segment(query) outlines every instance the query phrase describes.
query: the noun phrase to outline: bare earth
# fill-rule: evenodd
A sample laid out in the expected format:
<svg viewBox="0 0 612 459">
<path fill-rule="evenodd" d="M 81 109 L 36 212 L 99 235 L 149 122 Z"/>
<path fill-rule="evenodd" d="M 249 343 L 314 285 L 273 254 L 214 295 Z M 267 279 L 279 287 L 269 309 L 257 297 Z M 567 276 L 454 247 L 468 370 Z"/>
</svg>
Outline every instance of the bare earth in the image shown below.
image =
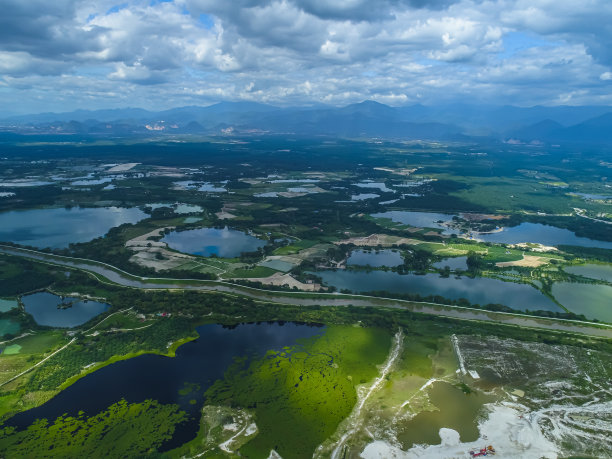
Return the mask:
<svg viewBox="0 0 612 459">
<path fill-rule="evenodd" d="M 337 245 L 346 244 L 353 244 L 357 246 L 388 246 L 386 247 L 402 245 L 417 245 L 423 242 L 418 240 L 382 234 L 373 234 L 366 237 L 355 237 L 340 241 L 333 242 Z"/>
<path fill-rule="evenodd" d="M 515 261 L 507 262 L 500 262 L 496 263 L 496 266 L 501 267 L 510 267 L 514 266 L 523 267 L 530 267 L 535 268 L 549 263 L 550 259 L 545 257 L 541 257 L 530 255 L 523 255 L 523 259 Z"/>
<path fill-rule="evenodd" d="M 318 291 L 321 287 L 319 283 L 307 284 L 303 283 L 294 278 L 288 274 L 276 273 L 268 277 L 262 278 L 251 278 L 241 279 L 244 280 L 254 282 L 259 282 L 265 285 L 281 286 L 286 285 L 291 288 L 295 287 L 300 290 L 305 291 L 309 291 L 313 292 Z"/>
</svg>

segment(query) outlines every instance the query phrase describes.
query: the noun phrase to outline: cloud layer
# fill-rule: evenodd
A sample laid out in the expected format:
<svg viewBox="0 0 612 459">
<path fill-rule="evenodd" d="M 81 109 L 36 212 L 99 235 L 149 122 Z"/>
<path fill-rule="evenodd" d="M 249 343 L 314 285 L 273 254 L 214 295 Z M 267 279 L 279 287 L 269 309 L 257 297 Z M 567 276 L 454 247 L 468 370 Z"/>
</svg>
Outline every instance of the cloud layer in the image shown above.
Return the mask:
<svg viewBox="0 0 612 459">
<path fill-rule="evenodd" d="M 324 103 L 338 105 L 369 99 L 395 105 L 419 103 L 430 104 L 454 102 L 531 105 L 580 104 L 612 104 L 612 1 L 603 0 L 380 0 L 373 2 L 366 0 L 173 0 L 134 0 L 119 4 L 106 0 L 5 0 L 0 18 L 0 92 L 4 113 L 128 106 L 158 109 L 187 104 L 207 104 L 222 100 L 246 100 L 285 105 Z"/>
</svg>

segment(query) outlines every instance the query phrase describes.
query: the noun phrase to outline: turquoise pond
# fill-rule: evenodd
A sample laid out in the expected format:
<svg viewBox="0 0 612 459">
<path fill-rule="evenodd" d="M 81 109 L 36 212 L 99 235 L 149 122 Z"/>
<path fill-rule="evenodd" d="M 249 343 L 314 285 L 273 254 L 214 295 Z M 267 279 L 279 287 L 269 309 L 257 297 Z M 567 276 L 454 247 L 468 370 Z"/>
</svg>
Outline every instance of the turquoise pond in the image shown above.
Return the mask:
<svg viewBox="0 0 612 459">
<path fill-rule="evenodd" d="M 467 256 L 456 257 L 446 258 L 441 261 L 433 263 L 434 268 L 442 269 L 448 266 L 452 270 L 467 270 Z"/>
<path fill-rule="evenodd" d="M 7 334 L 16 335 L 20 330 L 20 324 L 9 319 L 0 319 L 0 338 Z"/>
<path fill-rule="evenodd" d="M 18 302 L 15 300 L 0 299 L 0 312 L 6 312 L 18 306 Z"/>
</svg>

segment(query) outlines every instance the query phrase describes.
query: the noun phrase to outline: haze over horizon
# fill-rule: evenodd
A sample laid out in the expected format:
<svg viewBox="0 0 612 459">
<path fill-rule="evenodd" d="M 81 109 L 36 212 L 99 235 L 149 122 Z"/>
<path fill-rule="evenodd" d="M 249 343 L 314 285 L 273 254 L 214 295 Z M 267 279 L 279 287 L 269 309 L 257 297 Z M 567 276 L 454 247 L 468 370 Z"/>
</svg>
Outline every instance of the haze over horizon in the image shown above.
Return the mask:
<svg viewBox="0 0 612 459">
<path fill-rule="evenodd" d="M 604 0 L 578 2 L 541 0 L 433 0 L 388 0 L 377 2 L 375 11 L 365 0 L 350 0 L 331 3 L 319 0 L 250 1 L 223 2 L 210 0 L 138 1 L 110 1 L 59 0 L 55 2 L 6 0 L 0 20 L 0 116 L 46 112 L 131 107 L 157 110 L 186 105 L 208 105 L 223 101 L 252 101 L 282 106 L 323 104 L 341 106 L 369 99 L 390 105 L 465 103 L 529 106 L 540 105 L 612 105 L 612 53 L 607 45 L 612 37 L 612 3 Z"/>
</svg>

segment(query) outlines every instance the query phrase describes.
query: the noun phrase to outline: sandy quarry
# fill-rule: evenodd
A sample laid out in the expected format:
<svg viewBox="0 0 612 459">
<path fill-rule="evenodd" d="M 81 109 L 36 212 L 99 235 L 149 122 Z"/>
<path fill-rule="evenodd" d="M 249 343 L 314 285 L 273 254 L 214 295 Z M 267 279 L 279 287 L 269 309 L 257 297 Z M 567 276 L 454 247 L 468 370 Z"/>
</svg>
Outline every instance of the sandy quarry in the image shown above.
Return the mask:
<svg viewBox="0 0 612 459">
<path fill-rule="evenodd" d="M 348 244 L 353 244 L 357 246 L 365 246 L 374 247 L 379 245 L 388 247 L 402 245 L 416 245 L 423 242 L 415 239 L 403 238 L 382 234 L 373 234 L 366 237 L 355 237 L 340 241 L 333 242 L 337 245 Z"/>
<path fill-rule="evenodd" d="M 286 285 L 291 288 L 295 287 L 299 290 L 312 292 L 317 291 L 321 288 L 321 285 L 317 283 L 310 284 L 306 284 L 299 281 L 288 274 L 276 273 L 270 276 L 262 278 L 256 278 L 234 279 L 235 280 L 244 280 L 252 282 L 259 282 L 265 285 L 281 286 Z"/>
<path fill-rule="evenodd" d="M 502 267 L 511 267 L 515 266 L 520 267 L 527 267 L 536 268 L 543 265 L 549 263 L 550 259 L 545 257 L 541 257 L 532 255 L 527 255 L 523 254 L 523 259 L 514 261 L 506 262 L 497 262 L 495 266 Z"/>
<path fill-rule="evenodd" d="M 152 268 L 158 271 L 177 268 L 196 258 L 192 256 L 168 250 L 165 242 L 149 240 L 150 237 L 160 237 L 166 229 L 171 230 L 175 227 L 166 227 L 157 229 L 127 241 L 125 246 L 135 252 L 130 261 L 146 267 Z M 158 259 L 158 254 L 162 255 L 163 259 Z"/>
</svg>

